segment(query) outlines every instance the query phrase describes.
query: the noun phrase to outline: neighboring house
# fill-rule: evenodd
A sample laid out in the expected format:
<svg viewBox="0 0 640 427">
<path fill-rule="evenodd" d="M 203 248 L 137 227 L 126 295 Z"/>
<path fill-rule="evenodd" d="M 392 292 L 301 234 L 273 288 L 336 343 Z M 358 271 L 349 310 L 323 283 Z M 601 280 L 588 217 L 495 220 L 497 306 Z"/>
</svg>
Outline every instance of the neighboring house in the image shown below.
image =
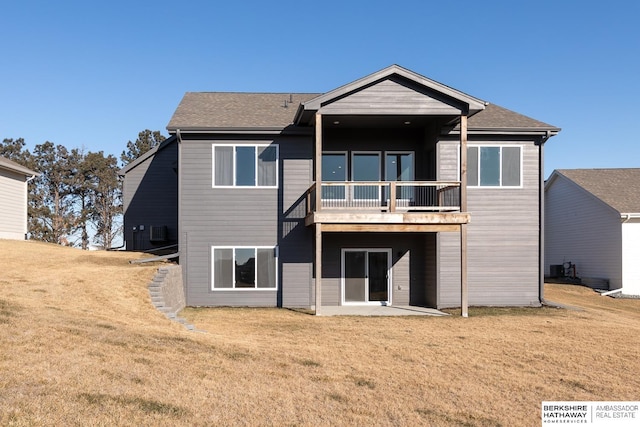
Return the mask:
<svg viewBox="0 0 640 427">
<path fill-rule="evenodd" d="M 436 307 L 461 307 L 464 315 L 468 305 L 540 305 L 544 277 L 540 243 L 543 184 L 543 145 L 559 129 L 471 96 L 395 65 L 323 94 L 287 93 L 186 93 L 167 127 L 178 162 L 177 178 L 161 161 L 162 171 L 151 171 L 155 152 L 142 161 L 149 168 L 132 178 L 135 167 L 125 170 L 125 214 L 129 249 L 133 224 L 153 224 L 146 216 L 178 207 L 178 243 L 188 306 L 265 306 L 310 307 L 321 313 L 323 306 L 362 304 Z M 126 202 L 147 191 L 156 191 L 151 198 L 166 205 L 134 211 Z M 159 197 L 165 184 L 154 182 L 161 177 L 177 181 L 178 198 Z M 142 178 L 149 190 L 136 188 Z"/>
<path fill-rule="evenodd" d="M 575 264 L 577 274 L 584 283 L 599 288 L 607 280 L 611 290 L 619 289 L 626 294 L 640 295 L 640 169 L 575 169 L 571 170 L 555 170 L 548 179 L 545 188 L 545 266 L 547 275 L 551 274 L 551 265 Z"/>
<path fill-rule="evenodd" d="M 8 159 L 0 157 L 0 238 L 5 239 L 18 239 L 22 240 L 26 239 L 27 233 L 27 222 L 28 194 L 27 185 L 28 181 L 39 174 Z"/>
</svg>

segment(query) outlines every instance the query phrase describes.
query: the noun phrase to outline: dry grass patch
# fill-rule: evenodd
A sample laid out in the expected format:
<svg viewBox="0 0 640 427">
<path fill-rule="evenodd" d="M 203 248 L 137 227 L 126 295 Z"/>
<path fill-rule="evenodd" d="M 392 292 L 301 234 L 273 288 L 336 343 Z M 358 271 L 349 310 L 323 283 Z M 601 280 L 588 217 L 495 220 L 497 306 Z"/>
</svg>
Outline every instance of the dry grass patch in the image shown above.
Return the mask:
<svg viewBox="0 0 640 427">
<path fill-rule="evenodd" d="M 0 425 L 464 425 L 469 426 L 538 425 L 541 400 L 637 400 L 640 386 L 637 350 L 640 346 L 640 301 L 605 298 L 578 286 L 547 285 L 547 299 L 578 307 L 582 310 L 544 309 L 472 309 L 470 319 L 457 317 L 315 317 L 301 312 L 277 309 L 187 309 L 181 314 L 206 333 L 192 333 L 169 321 L 151 306 L 146 286 L 158 266 L 128 264 L 134 253 L 89 253 L 44 244 L 0 241 L 0 261 L 5 267 L 0 283 Z"/>
</svg>

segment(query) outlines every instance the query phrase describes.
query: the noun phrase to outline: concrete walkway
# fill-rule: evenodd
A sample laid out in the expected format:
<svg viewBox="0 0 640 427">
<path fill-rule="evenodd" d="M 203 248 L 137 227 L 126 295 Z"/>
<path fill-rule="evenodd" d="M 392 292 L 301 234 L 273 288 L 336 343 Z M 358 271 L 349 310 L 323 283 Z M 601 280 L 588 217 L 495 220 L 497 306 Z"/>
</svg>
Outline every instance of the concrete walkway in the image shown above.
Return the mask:
<svg viewBox="0 0 640 427">
<path fill-rule="evenodd" d="M 390 306 L 368 305 L 359 306 L 322 306 L 320 316 L 448 316 L 448 314 L 435 309 L 416 306 Z"/>
</svg>

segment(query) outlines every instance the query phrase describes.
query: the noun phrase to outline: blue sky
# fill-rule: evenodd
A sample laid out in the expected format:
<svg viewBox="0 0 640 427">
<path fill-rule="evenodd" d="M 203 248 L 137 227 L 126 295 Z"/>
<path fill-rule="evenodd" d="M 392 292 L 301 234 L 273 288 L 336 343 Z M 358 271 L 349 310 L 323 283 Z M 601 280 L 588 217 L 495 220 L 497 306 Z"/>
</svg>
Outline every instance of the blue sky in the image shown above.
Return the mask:
<svg viewBox="0 0 640 427">
<path fill-rule="evenodd" d="M 37 1 L 3 2 L 0 6 L 2 33 L 0 40 L 0 138 L 24 138 L 30 148 L 45 141 L 118 155 L 142 129 L 163 130 L 185 91 L 325 92 L 394 63 L 477 97 L 564 129 L 546 144 L 545 176 L 557 168 L 640 167 L 640 138 L 635 132 L 638 117 L 635 110 L 640 94 L 640 24 L 640 1 L 464 1 L 451 2 L 415 1 L 243 1 L 225 2 L 203 1 Z"/>
</svg>

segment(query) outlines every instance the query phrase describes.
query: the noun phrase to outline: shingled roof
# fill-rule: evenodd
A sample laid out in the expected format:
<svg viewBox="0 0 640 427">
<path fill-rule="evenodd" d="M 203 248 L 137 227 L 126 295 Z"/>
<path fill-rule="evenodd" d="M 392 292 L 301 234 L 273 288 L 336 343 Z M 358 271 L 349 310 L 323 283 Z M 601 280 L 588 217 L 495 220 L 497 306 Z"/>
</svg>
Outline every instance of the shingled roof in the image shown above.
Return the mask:
<svg viewBox="0 0 640 427">
<path fill-rule="evenodd" d="M 252 129 L 256 128 L 273 129 L 282 129 L 292 124 L 299 104 L 319 96 L 319 94 L 301 93 L 249 93 L 227 92 L 186 92 L 167 127 L 168 131 L 183 130 L 231 129 Z M 469 130 L 548 130 L 556 132 L 561 129 L 493 104 L 488 104 L 485 109 L 469 118 L 468 126 Z"/>
<path fill-rule="evenodd" d="M 470 115 L 468 123 L 469 131 L 485 131 L 534 132 L 549 131 L 557 133 L 560 129 L 496 105 L 492 105 L 396 65 L 393 65 L 323 94 L 305 93 L 256 93 L 222 92 L 188 92 L 184 96 L 166 128 L 172 133 L 178 129 L 186 131 L 261 129 L 280 130 L 294 123 L 303 123 L 296 114 L 301 109 L 308 112 L 317 111 L 323 103 L 366 89 L 369 85 L 378 83 L 387 79 L 397 78 L 442 94 L 467 106 Z"/>
<path fill-rule="evenodd" d="M 469 118 L 468 123 L 468 128 L 476 130 L 548 130 L 554 132 L 560 131 L 560 129 L 551 125 L 545 123 L 515 112 L 494 104 L 488 104 L 484 110 Z"/>
<path fill-rule="evenodd" d="M 617 168 L 613 169 L 562 169 L 554 171 L 572 181 L 620 213 L 640 213 L 640 168 Z"/>
<path fill-rule="evenodd" d="M 169 131 L 179 129 L 183 130 L 252 128 L 282 129 L 292 123 L 299 104 L 316 97 L 320 94 L 282 93 L 248 93 L 226 92 L 187 92 L 176 110 L 167 127 Z"/>
</svg>

